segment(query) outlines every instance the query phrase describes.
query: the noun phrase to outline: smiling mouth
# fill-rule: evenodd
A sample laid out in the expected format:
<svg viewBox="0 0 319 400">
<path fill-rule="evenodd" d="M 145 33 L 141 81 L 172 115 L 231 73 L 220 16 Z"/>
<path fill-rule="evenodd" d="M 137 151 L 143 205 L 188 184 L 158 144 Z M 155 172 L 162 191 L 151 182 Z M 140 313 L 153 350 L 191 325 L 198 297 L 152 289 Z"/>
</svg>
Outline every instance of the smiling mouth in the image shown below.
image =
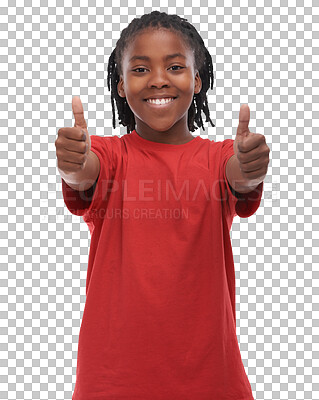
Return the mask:
<svg viewBox="0 0 319 400">
<path fill-rule="evenodd" d="M 172 98 L 154 99 L 147 99 L 143 100 L 146 102 L 150 105 L 159 106 L 164 106 L 169 104 L 173 102 L 176 98 L 177 97 L 172 97 Z"/>
</svg>

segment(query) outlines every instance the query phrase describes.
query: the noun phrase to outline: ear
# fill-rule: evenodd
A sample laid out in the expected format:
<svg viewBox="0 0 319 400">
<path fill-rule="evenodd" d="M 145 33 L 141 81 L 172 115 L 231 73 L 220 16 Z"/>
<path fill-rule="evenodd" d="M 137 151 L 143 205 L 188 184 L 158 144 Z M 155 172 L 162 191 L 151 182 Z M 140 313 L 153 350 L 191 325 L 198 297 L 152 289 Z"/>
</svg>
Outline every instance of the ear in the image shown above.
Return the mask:
<svg viewBox="0 0 319 400">
<path fill-rule="evenodd" d="M 124 86 L 124 82 L 122 76 L 120 76 L 120 81 L 118 83 L 117 87 L 118 93 L 120 97 L 125 97 L 123 98 L 127 97 L 125 95 Z"/>
<path fill-rule="evenodd" d="M 202 82 L 198 71 L 196 70 L 197 71 L 195 76 L 195 80 L 194 93 L 196 94 L 200 93 L 202 86 Z"/>
</svg>

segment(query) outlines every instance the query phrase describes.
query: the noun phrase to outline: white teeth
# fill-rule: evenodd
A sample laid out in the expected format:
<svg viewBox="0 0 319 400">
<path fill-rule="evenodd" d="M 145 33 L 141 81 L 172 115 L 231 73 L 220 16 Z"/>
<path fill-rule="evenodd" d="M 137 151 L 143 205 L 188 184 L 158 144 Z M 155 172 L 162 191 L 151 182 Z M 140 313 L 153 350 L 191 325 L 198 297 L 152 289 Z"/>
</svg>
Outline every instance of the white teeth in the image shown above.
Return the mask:
<svg viewBox="0 0 319 400">
<path fill-rule="evenodd" d="M 173 98 L 164 98 L 166 99 L 162 98 L 164 99 L 147 99 L 147 102 L 154 104 L 165 104 L 170 102 L 174 100 Z"/>
</svg>

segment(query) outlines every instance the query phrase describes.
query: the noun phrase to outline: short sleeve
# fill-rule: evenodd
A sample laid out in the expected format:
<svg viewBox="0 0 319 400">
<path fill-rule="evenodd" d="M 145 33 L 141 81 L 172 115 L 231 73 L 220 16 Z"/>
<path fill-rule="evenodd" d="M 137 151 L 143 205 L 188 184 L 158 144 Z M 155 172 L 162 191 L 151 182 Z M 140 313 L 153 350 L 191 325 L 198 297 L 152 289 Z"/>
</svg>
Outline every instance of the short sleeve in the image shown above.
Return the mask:
<svg viewBox="0 0 319 400">
<path fill-rule="evenodd" d="M 100 163 L 100 170 L 98 178 L 92 186 L 86 191 L 79 191 L 72 189 L 62 178 L 62 191 L 65 204 L 70 212 L 75 215 L 82 216 L 87 220 L 107 203 L 107 196 L 111 188 L 117 166 L 118 154 L 120 150 L 120 138 L 116 136 L 102 137 L 94 135 L 91 135 L 91 150 L 98 156 Z"/>
<path fill-rule="evenodd" d="M 222 178 L 221 180 L 223 184 L 222 187 L 222 191 L 225 191 L 222 194 L 223 198 L 227 203 L 226 209 L 227 209 L 231 217 L 237 215 L 242 218 L 246 218 L 254 214 L 258 209 L 260 204 L 263 191 L 263 181 L 252 191 L 247 193 L 240 193 L 235 191 L 229 184 L 226 174 L 226 166 L 228 161 L 234 154 L 233 146 L 234 140 L 230 139 L 227 139 L 222 142 L 221 153 L 221 168 L 220 173 Z"/>
</svg>

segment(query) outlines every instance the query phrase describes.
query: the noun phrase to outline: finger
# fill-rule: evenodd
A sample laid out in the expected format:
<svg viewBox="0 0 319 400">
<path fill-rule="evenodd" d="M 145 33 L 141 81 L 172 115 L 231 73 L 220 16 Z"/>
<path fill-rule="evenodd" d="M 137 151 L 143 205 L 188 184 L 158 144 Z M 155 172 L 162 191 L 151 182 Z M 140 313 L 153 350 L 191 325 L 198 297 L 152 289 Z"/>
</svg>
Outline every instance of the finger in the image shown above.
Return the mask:
<svg viewBox="0 0 319 400">
<path fill-rule="evenodd" d="M 264 167 L 265 168 L 260 168 L 254 171 L 244 172 L 243 170 L 242 173 L 243 177 L 248 180 L 251 181 L 258 178 L 263 177 L 266 175 L 267 171 L 267 166 L 266 168 Z"/>
<path fill-rule="evenodd" d="M 69 128 L 60 128 L 58 132 L 58 135 L 61 135 L 68 140 L 79 141 L 84 141 L 86 140 L 83 134 L 82 130 L 81 130 L 78 128 L 71 128 L 67 127 Z"/>
<path fill-rule="evenodd" d="M 86 122 L 84 118 L 84 112 L 82 103 L 79 97 L 78 98 L 77 96 L 72 98 L 72 110 L 74 115 L 75 121 L 74 127 L 82 128 L 83 129 L 87 131 L 87 126 Z"/>
<path fill-rule="evenodd" d="M 264 143 L 265 143 L 265 139 L 264 135 L 251 133 L 246 137 L 245 136 L 245 140 L 241 141 L 238 145 L 238 149 L 239 151 L 244 153 L 249 152 L 256 148 Z"/>
<path fill-rule="evenodd" d="M 77 164 L 81 164 L 85 161 L 87 156 L 86 155 L 85 153 L 80 153 L 69 151 L 64 151 L 63 155 L 60 157 L 61 161 L 74 163 Z"/>
<path fill-rule="evenodd" d="M 68 165 L 72 166 L 73 165 L 81 165 L 84 163 L 82 162 L 77 161 L 79 160 L 74 161 L 66 160 L 62 160 L 62 162 L 67 164 Z"/>
<path fill-rule="evenodd" d="M 246 153 L 239 151 L 238 150 L 237 157 L 241 164 L 246 164 L 254 161 L 260 158 L 261 156 L 260 152 L 258 147 Z"/>
<path fill-rule="evenodd" d="M 74 141 L 71 143 L 66 142 L 66 143 L 63 147 L 66 151 L 78 154 L 84 154 L 86 153 L 88 148 L 88 144 L 84 141 L 78 142 L 79 141 Z"/>
<path fill-rule="evenodd" d="M 244 172 L 246 173 L 253 172 L 260 169 L 266 162 L 266 161 L 263 157 L 262 159 L 258 158 L 258 159 L 245 163 L 240 162 L 240 169 Z"/>
<path fill-rule="evenodd" d="M 249 104 L 243 104 L 240 109 L 239 116 L 239 123 L 238 125 L 236 137 L 241 138 L 246 137 L 248 134 L 250 132 L 248 127 L 250 119 L 250 109 L 248 105 Z"/>
<path fill-rule="evenodd" d="M 74 163 L 65 161 L 60 161 L 58 164 L 58 168 L 63 171 L 66 172 L 76 172 L 81 170 L 83 164 Z"/>
</svg>

